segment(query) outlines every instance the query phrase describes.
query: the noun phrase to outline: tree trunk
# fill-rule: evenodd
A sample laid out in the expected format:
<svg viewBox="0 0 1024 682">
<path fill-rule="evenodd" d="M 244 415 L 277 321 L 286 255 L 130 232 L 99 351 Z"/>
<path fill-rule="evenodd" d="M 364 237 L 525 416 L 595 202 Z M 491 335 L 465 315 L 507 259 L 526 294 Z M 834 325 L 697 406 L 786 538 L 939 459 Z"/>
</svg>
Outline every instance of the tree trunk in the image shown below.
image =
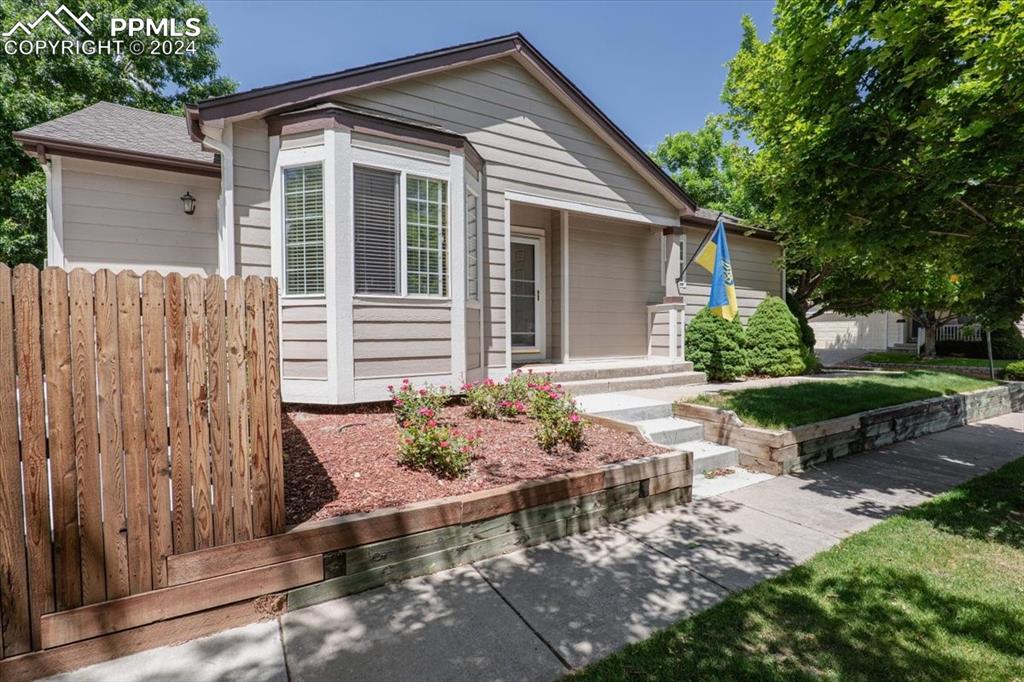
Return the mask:
<svg viewBox="0 0 1024 682">
<path fill-rule="evenodd" d="M 930 320 L 924 328 L 924 348 L 922 353 L 923 357 L 930 358 L 936 357 L 937 353 L 937 342 L 938 334 L 941 322 Z"/>
</svg>

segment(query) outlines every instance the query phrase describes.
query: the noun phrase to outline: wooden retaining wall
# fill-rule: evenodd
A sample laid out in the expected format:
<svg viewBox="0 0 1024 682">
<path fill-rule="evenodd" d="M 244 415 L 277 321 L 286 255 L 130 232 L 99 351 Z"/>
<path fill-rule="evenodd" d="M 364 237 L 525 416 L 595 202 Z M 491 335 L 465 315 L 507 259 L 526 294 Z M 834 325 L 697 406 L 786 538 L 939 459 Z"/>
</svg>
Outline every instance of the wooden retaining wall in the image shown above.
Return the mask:
<svg viewBox="0 0 1024 682">
<path fill-rule="evenodd" d="M 272 279 L 123 273 L 17 266 L 13 270 L 0 263 L 0 660 L 0 670 L 18 656 L 95 635 L 95 613 L 110 618 L 129 609 L 134 620 L 154 620 L 186 605 L 177 600 L 200 599 L 196 593 L 176 593 L 167 566 L 172 556 L 267 536 L 285 529 L 276 282 Z"/>
<path fill-rule="evenodd" d="M 0 678 L 6 681 L 48 675 L 157 646 L 175 643 L 413 576 L 427 574 L 690 501 L 692 494 L 692 453 L 672 452 L 602 467 L 444 499 L 302 524 L 279 534 L 167 557 L 167 588 L 59 614 L 48 620 L 42 634 L 46 650 L 0 661 Z"/>
<path fill-rule="evenodd" d="M 940 397 L 872 410 L 787 430 L 772 430 L 748 426 L 732 411 L 702 405 L 679 403 L 674 406 L 674 412 L 679 417 L 703 423 L 706 438 L 714 442 L 735 447 L 741 451 L 741 464 L 776 475 L 798 471 L 810 465 L 956 427 L 1011 412 L 1024 410 L 1024 383 L 1009 382 L 996 387 L 960 394 Z"/>
</svg>

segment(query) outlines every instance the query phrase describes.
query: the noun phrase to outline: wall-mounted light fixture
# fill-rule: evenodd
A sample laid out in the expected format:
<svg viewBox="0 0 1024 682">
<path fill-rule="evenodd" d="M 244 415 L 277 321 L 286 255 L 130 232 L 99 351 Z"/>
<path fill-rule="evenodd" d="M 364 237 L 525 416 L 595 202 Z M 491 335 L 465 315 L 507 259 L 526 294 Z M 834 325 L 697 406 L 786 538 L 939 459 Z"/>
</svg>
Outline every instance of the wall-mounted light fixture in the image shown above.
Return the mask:
<svg viewBox="0 0 1024 682">
<path fill-rule="evenodd" d="M 183 205 L 183 210 L 186 215 L 193 215 L 196 208 L 196 199 L 190 192 L 186 191 L 186 193 L 180 197 Z"/>
</svg>

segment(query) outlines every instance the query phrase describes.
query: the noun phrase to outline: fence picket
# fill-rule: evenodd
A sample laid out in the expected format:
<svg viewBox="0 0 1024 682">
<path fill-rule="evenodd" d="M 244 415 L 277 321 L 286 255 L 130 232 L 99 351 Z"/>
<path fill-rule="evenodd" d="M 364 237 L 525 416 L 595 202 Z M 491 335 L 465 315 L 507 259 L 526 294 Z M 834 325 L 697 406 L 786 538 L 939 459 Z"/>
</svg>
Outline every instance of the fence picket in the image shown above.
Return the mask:
<svg viewBox="0 0 1024 682">
<path fill-rule="evenodd" d="M 31 650 L 28 576 L 26 564 L 26 550 L 23 529 L 23 506 L 17 402 L 10 397 L 16 395 L 13 301 L 11 269 L 0 262 L 0 398 L 0 453 L 0 586 L 0 640 L 3 657 L 13 656 Z"/>
<path fill-rule="evenodd" d="M 227 329 L 227 357 L 229 400 L 229 439 L 231 444 L 232 466 L 232 498 L 235 541 L 239 542 L 251 539 L 253 530 L 250 472 L 251 452 L 249 434 L 249 410 L 246 366 L 247 362 L 245 320 L 246 311 L 244 282 L 241 277 L 233 276 L 226 281 L 228 322 Z"/>
<path fill-rule="evenodd" d="M 149 466 L 150 530 L 151 560 L 154 586 L 159 588 L 167 585 L 166 556 L 173 554 L 173 535 L 170 512 L 170 463 L 168 455 L 168 435 L 165 350 L 163 277 L 158 272 L 148 271 L 142 277 L 142 317 L 145 407 L 146 452 Z"/>
<path fill-rule="evenodd" d="M 248 399 L 250 407 L 251 473 L 251 494 L 253 513 L 254 537 L 262 537 L 272 533 L 267 431 L 266 356 L 265 346 L 266 332 L 264 312 L 264 289 L 262 279 L 251 277 L 245 281 L 247 351 Z"/>
<path fill-rule="evenodd" d="M 214 540 L 217 545 L 234 542 L 232 515 L 230 457 L 227 439 L 227 381 L 225 344 L 226 330 L 224 280 L 215 275 L 205 279 L 205 303 L 207 348 L 210 446 L 213 476 Z"/>
<path fill-rule="evenodd" d="M 272 521 L 272 533 L 284 532 L 286 520 L 284 485 L 281 401 L 280 396 L 281 381 L 280 374 L 280 362 L 277 282 L 272 278 L 266 278 L 264 287 L 265 291 L 266 355 L 265 363 L 266 371 L 268 450 Z"/>
<path fill-rule="evenodd" d="M 103 494 L 103 531 L 108 599 L 130 594 L 128 558 L 128 544 L 126 535 L 127 513 L 124 496 L 125 474 L 123 452 L 120 373 L 117 315 L 117 291 L 115 274 L 109 270 L 103 269 L 95 273 L 95 312 L 96 320 L 99 427 Z"/>
<path fill-rule="evenodd" d="M 191 479 L 191 457 L 188 418 L 188 387 L 185 358 L 186 337 L 184 284 L 182 276 L 177 273 L 170 273 L 165 280 L 166 331 L 168 384 L 168 393 L 173 501 L 173 533 L 175 554 L 195 550 Z"/>
<path fill-rule="evenodd" d="M 185 280 L 187 332 L 186 360 L 189 388 L 189 418 L 192 465 L 194 519 L 197 549 L 211 547 L 214 543 L 213 511 L 211 501 L 211 479 L 206 348 L 203 279 L 197 275 L 191 275 Z"/>
<path fill-rule="evenodd" d="M 116 278 L 118 313 L 119 371 L 120 375 L 122 427 L 124 454 L 129 580 L 130 592 L 134 594 L 151 590 L 153 586 L 150 541 L 148 466 L 146 453 L 145 420 L 142 367 L 140 277 L 132 271 L 121 271 Z"/>
<path fill-rule="evenodd" d="M 82 605 L 82 597 L 75 446 L 72 406 L 72 385 L 69 319 L 68 274 L 59 268 L 46 268 L 41 273 L 42 328 L 51 478 L 54 551 L 56 583 L 55 599 L 57 611 Z"/>
<path fill-rule="evenodd" d="M 21 449 L 24 482 L 29 586 L 29 605 L 32 625 L 36 626 L 41 615 L 53 611 L 55 607 L 54 594 L 52 550 L 49 523 L 49 494 L 42 366 L 39 271 L 32 266 L 23 264 L 14 268 L 13 279 L 16 363 L 18 376 L 18 390 L 22 445 Z M 39 646 L 39 627 L 32 627 L 33 646 Z"/>
<path fill-rule="evenodd" d="M 92 274 L 82 269 L 74 269 L 69 276 L 69 292 L 71 319 L 72 371 L 76 469 L 78 486 L 78 505 L 82 562 L 82 583 L 83 603 L 87 605 L 106 599 L 106 578 L 100 494 L 99 435 L 96 387 L 96 347 L 94 313 L 94 279 Z"/>
</svg>

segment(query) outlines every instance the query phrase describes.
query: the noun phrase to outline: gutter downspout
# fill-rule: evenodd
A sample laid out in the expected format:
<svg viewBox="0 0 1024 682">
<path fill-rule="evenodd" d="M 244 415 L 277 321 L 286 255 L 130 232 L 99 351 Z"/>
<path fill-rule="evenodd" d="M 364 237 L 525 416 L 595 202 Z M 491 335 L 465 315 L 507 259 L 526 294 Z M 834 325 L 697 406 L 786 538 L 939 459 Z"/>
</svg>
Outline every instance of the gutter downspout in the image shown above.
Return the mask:
<svg viewBox="0 0 1024 682">
<path fill-rule="evenodd" d="M 218 273 L 225 278 L 236 274 L 235 241 L 235 215 L 233 169 L 233 131 L 232 126 L 229 122 L 224 128 L 221 141 L 207 136 L 203 138 L 202 143 L 211 148 L 221 156 L 221 177 L 220 196 L 218 202 Z"/>
</svg>

